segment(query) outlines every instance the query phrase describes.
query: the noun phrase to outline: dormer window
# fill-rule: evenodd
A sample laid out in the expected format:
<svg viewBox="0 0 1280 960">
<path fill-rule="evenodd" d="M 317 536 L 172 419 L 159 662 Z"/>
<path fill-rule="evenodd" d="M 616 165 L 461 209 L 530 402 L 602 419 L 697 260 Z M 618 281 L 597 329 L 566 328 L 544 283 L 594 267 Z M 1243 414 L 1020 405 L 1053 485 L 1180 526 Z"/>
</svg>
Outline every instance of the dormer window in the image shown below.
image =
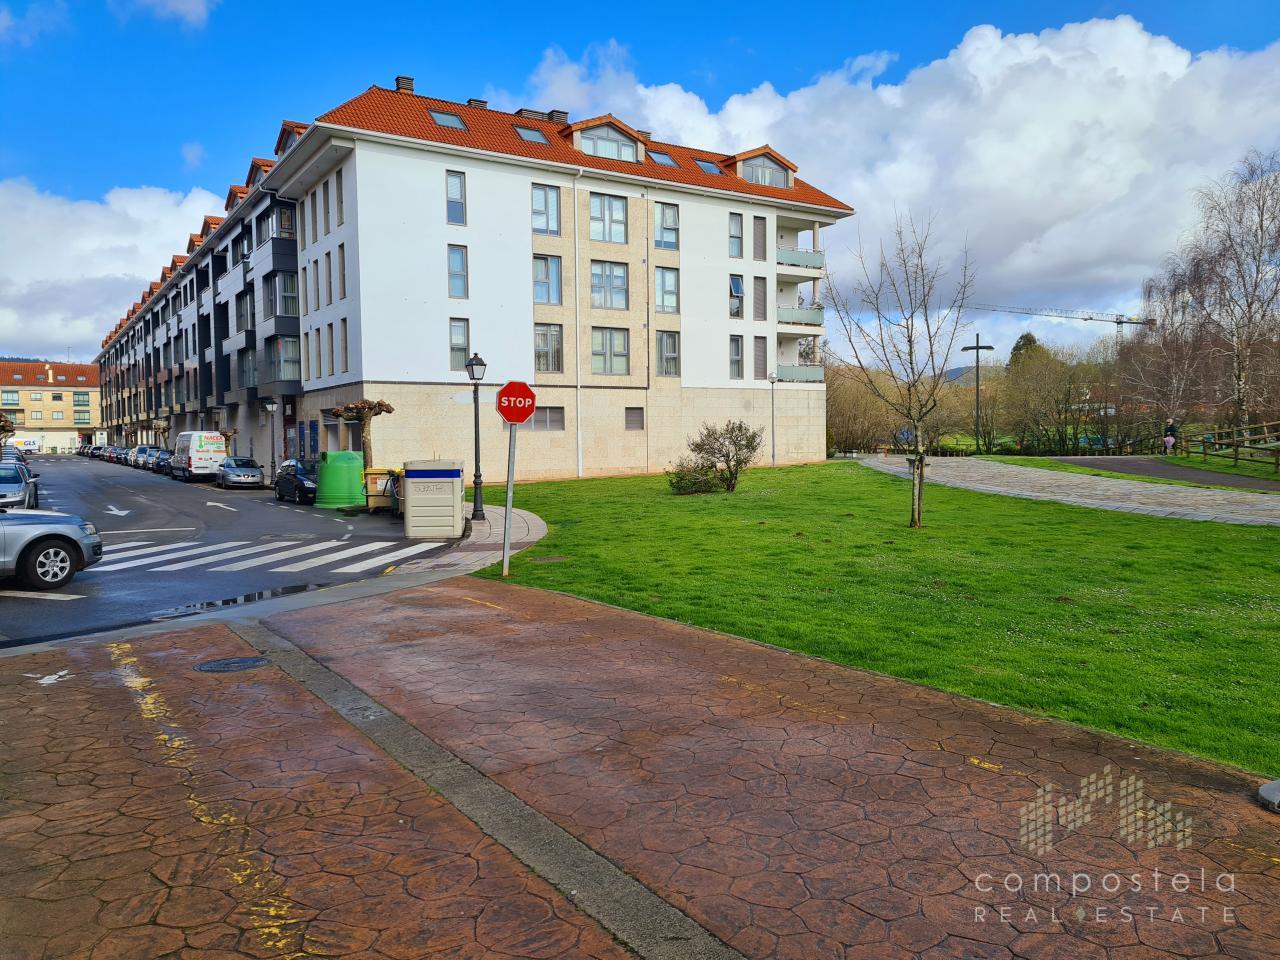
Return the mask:
<svg viewBox="0 0 1280 960">
<path fill-rule="evenodd" d="M 531 128 L 516 125 L 515 129 L 518 135 L 525 141 L 544 144 L 549 143 L 546 137 L 541 131 Z"/>
<path fill-rule="evenodd" d="M 722 171 L 718 165 L 712 161 L 703 159 L 695 159 L 695 163 L 703 172 L 714 175 L 721 175 Z"/>
<path fill-rule="evenodd" d="M 442 111 L 430 110 L 430 115 L 436 124 L 444 127 L 462 130 L 468 130 L 462 119 L 456 114 Z"/>
<path fill-rule="evenodd" d="M 668 153 L 649 149 L 646 154 L 657 164 L 670 167 L 677 167 L 676 163 Z"/>
<path fill-rule="evenodd" d="M 744 179 L 752 183 L 780 187 L 787 187 L 787 173 L 785 168 L 767 156 L 763 154 L 742 162 L 742 174 Z"/>
<path fill-rule="evenodd" d="M 605 158 L 636 162 L 637 158 L 636 143 L 616 129 L 607 124 L 582 131 L 581 136 L 581 148 L 584 153 Z"/>
</svg>

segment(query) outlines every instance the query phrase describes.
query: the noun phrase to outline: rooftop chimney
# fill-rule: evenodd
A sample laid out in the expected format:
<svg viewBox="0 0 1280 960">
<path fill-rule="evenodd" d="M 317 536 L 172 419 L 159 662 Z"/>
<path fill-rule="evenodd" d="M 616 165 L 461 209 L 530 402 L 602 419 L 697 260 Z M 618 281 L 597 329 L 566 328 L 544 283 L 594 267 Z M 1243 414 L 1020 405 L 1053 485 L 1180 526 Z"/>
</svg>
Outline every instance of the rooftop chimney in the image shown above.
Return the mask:
<svg viewBox="0 0 1280 960">
<path fill-rule="evenodd" d="M 529 119 L 546 120 L 548 115 L 543 111 L 530 108 L 521 107 L 516 112 L 518 116 Z"/>
<path fill-rule="evenodd" d="M 399 75 L 395 77 L 396 89 L 399 92 L 410 94 L 414 93 L 414 78 L 410 76 Z"/>
<path fill-rule="evenodd" d="M 651 131 L 637 129 L 636 132 L 642 140 L 647 141 L 651 139 Z"/>
<path fill-rule="evenodd" d="M 548 119 L 553 122 L 560 123 L 568 123 L 568 113 L 566 110 L 558 109 L 554 109 L 548 112 Z"/>
<path fill-rule="evenodd" d="M 469 98 L 467 101 L 467 106 L 482 109 L 487 109 L 487 100 L 476 98 Z"/>
</svg>

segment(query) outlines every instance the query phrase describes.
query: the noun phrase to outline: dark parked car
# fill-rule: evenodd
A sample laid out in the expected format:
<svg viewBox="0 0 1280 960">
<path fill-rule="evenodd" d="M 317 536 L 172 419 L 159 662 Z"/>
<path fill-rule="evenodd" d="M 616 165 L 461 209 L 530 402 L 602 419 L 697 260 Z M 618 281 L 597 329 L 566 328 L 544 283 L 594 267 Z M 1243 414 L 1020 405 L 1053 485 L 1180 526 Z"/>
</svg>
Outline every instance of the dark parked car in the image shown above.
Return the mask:
<svg viewBox="0 0 1280 960">
<path fill-rule="evenodd" d="M 315 502 L 318 461 L 309 459 L 291 459 L 285 461 L 280 465 L 274 485 L 276 500 L 289 500 L 299 504 Z"/>
<path fill-rule="evenodd" d="M 151 468 L 153 472 L 165 475 L 171 475 L 171 463 L 173 452 L 169 450 L 159 450 L 156 454 Z"/>
<path fill-rule="evenodd" d="M 89 449 L 88 454 L 89 457 L 98 459 L 102 458 L 105 448 L 100 445 L 94 445 Z"/>
</svg>

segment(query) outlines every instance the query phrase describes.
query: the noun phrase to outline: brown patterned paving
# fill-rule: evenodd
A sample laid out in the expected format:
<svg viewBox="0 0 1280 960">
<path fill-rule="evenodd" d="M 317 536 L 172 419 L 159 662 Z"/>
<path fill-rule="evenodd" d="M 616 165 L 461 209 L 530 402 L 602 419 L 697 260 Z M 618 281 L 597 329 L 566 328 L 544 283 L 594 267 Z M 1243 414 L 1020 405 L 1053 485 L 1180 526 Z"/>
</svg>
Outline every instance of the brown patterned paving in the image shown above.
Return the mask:
<svg viewBox="0 0 1280 960">
<path fill-rule="evenodd" d="M 1202 956 L 1280 958 L 1280 819 L 1249 802 L 1258 780 L 1214 765 L 689 628 L 537 591 L 461 579 L 350 603 L 339 619 L 322 610 L 281 615 L 269 624 L 630 872 L 750 957 L 786 960 L 1008 957 L 1128 960 Z M 1099 780 L 1093 819 L 1068 830 L 1060 824 L 1084 812 L 1081 804 L 1055 809 L 1046 849 L 1034 853 L 1020 838 L 1039 787 L 1052 783 L 1069 802 L 1110 763 L 1110 794 Z M 1125 840 L 1122 830 L 1184 825 L 1190 816 L 1187 848 Z M 1173 804 L 1167 812 L 1140 805 L 1121 818 L 1128 778 L 1141 777 L 1145 797 Z M 1037 873 L 1059 875 L 1067 889 L 1031 891 Z M 1100 889 L 1135 874 L 1142 889 Z M 1171 873 L 1188 873 L 1191 889 L 1172 889 Z M 1071 896 L 1072 876 L 1094 888 Z M 353 638 L 344 625 L 359 622 L 363 635 Z"/>
<path fill-rule="evenodd" d="M 0 659 L 0 959 L 126 960 L 339 957 L 355 960 L 409 960 L 422 957 L 474 958 L 563 957 L 621 960 L 627 956 L 599 927 L 319 702 L 274 668 L 224 675 L 192 673 L 191 666 L 208 658 L 253 655 L 254 651 L 222 627 L 208 627 L 130 643 L 69 649 Z M 66 670 L 68 678 L 41 685 L 38 680 Z"/>
</svg>

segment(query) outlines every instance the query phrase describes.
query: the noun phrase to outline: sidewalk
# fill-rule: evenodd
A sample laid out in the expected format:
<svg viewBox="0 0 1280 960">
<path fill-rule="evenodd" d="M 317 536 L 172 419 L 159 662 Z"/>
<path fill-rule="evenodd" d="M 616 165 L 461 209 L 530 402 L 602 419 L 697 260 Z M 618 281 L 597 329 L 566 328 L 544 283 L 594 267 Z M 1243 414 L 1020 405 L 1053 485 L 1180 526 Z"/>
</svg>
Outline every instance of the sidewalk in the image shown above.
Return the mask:
<svg viewBox="0 0 1280 960">
<path fill-rule="evenodd" d="M 1280 525 L 1280 498 L 1272 494 L 1197 488 L 1054 471 L 969 457 L 929 459 L 926 477 L 928 482 L 978 491 L 1030 499 L 1047 500 L 1094 508 L 1166 517 L 1247 525 Z M 873 469 L 902 477 L 909 476 L 903 455 L 895 455 L 883 459 L 868 454 L 857 461 Z"/>
<path fill-rule="evenodd" d="M 229 959 L 233 957 L 626 957 L 639 957 L 894 960 L 953 957 L 1136 960 L 1183 956 L 1280 957 L 1280 819 L 1251 801 L 1261 778 L 1198 760 L 662 620 L 503 583 L 460 578 L 326 604 L 196 625 L 0 658 L 0 942 L 16 957 Z M 193 672 L 200 661 L 263 654 L 270 664 L 226 675 Z"/>
</svg>

